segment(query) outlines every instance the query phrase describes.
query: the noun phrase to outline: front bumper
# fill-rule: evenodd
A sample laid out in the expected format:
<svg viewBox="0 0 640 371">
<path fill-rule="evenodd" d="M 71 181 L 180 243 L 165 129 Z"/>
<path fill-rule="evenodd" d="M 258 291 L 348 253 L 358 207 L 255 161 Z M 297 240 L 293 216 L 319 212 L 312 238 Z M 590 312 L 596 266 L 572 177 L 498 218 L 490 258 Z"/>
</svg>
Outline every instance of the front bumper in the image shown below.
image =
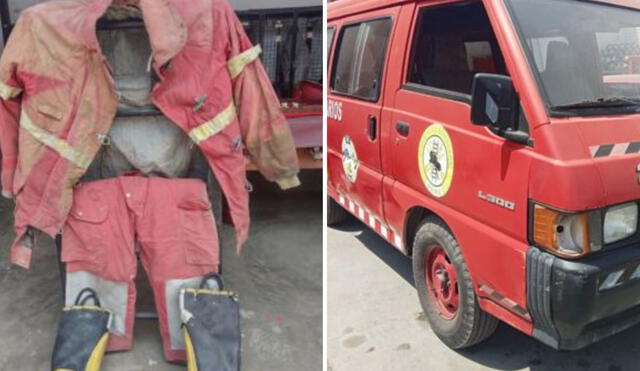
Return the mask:
<svg viewBox="0 0 640 371">
<path fill-rule="evenodd" d="M 632 246 L 615 249 L 576 261 L 564 260 L 534 247 L 530 247 L 527 254 L 527 303 L 534 324 L 533 337 L 556 349 L 571 350 L 582 348 L 599 340 L 622 331 L 640 322 L 640 246 Z"/>
</svg>

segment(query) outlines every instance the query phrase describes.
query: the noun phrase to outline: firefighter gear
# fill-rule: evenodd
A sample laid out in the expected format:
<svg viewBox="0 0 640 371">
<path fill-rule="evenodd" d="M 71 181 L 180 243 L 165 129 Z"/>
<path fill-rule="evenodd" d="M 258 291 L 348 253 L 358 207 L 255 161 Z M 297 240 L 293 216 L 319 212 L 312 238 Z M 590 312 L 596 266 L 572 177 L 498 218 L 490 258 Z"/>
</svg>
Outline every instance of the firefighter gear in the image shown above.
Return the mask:
<svg viewBox="0 0 640 371">
<path fill-rule="evenodd" d="M 111 320 L 111 313 L 106 309 L 101 307 L 100 301 L 96 292 L 89 288 L 85 288 L 79 292 L 73 305 L 64 308 L 60 321 L 52 358 L 52 371 L 99 371 L 109 336 L 109 328 Z M 88 300 L 93 300 L 93 305 L 87 305 Z"/>
<path fill-rule="evenodd" d="M 187 367 L 189 371 L 240 371 L 241 337 L 238 300 L 234 293 L 223 290 L 222 282 L 219 277 L 215 277 L 217 284 L 211 286 L 206 284 L 208 280 L 204 280 L 200 288 L 186 288 L 181 290 L 180 297 L 180 307 L 187 353 Z"/>
<path fill-rule="evenodd" d="M 11 249 L 11 262 L 29 268 L 32 242 L 27 231 L 32 227 L 54 237 L 62 228 L 72 205 L 73 187 L 87 170 L 109 131 L 116 115 L 118 100 L 113 80 L 96 36 L 96 21 L 107 11 L 113 0 L 46 2 L 24 10 L 17 22 L 0 61 L 0 147 L 2 151 L 2 195 L 16 198 L 15 219 L 16 238 Z M 236 232 L 236 247 L 240 249 L 248 234 L 249 218 L 244 155 L 234 144 L 240 137 L 250 158 L 265 176 L 285 189 L 298 185 L 298 164 L 292 136 L 268 77 L 259 59 L 260 47 L 252 46 L 233 10 L 226 0 L 187 1 L 183 0 L 140 0 L 139 5 L 152 49 L 151 68 L 160 79 L 151 92 L 151 102 L 174 124 L 181 128 L 203 152 L 225 195 Z"/>
<path fill-rule="evenodd" d="M 62 258 L 67 268 L 66 296 L 71 299 L 82 287 L 91 287 L 99 294 L 104 306 L 114 313 L 112 332 L 107 351 L 132 349 L 136 294 L 135 279 L 137 266 L 136 241 L 139 248 L 139 255 L 154 294 L 165 356 L 168 361 L 185 360 L 184 341 L 182 337 L 178 295 L 181 288 L 198 287 L 204 276 L 219 269 L 219 249 L 216 227 L 205 183 L 198 179 L 170 179 L 132 175 L 79 184 L 75 189 L 73 207 L 62 234 Z"/>
</svg>

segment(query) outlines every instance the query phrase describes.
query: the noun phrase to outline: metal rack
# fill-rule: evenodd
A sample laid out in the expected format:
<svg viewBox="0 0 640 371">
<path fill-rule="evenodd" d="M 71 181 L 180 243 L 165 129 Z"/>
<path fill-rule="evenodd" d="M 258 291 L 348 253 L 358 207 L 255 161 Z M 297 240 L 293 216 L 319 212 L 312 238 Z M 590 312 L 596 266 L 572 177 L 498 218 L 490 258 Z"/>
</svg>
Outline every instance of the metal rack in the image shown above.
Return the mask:
<svg viewBox="0 0 640 371">
<path fill-rule="evenodd" d="M 300 32 L 299 23 L 299 18 L 316 18 L 321 22 L 323 13 L 322 6 L 313 6 L 309 7 L 300 7 L 257 10 L 241 11 L 237 13 L 240 19 L 245 26 L 246 32 L 254 44 L 265 45 L 265 31 L 269 21 L 284 19 L 290 19 L 292 24 L 287 36 L 294 36 Z M 290 96 L 294 89 L 296 69 L 295 58 L 289 58 L 288 69 L 288 74 L 284 75 L 276 73 L 273 83 L 282 96 Z M 297 45 L 298 37 L 289 37 L 289 46 L 282 42 L 279 43 L 276 57 L 276 71 L 283 69 L 280 61 L 284 48 L 295 52 L 299 46 Z"/>
<path fill-rule="evenodd" d="M 309 7 L 295 7 L 238 11 L 237 13 L 253 43 L 264 45 L 265 41 L 265 30 L 269 21 L 281 19 L 288 19 L 292 25 L 285 36 L 291 36 L 300 32 L 298 19 L 303 18 L 317 19 L 321 22 L 323 12 L 321 6 L 311 6 Z M 296 72 L 295 57 L 288 58 L 288 66 L 283 66 L 280 62 L 283 50 L 296 51 L 299 46 L 297 37 L 287 37 L 288 43 L 279 42 L 277 54 L 274 59 L 276 66 L 267 66 L 277 71 L 288 70 L 287 73 L 276 72 L 272 82 L 282 97 L 289 97 L 294 89 Z M 3 39 L 6 44 L 14 25 L 11 19 L 9 0 L 0 0 L 0 18 Z M 143 20 L 110 21 L 100 20 L 97 25 L 97 30 L 137 28 L 144 27 Z M 130 115 L 135 113 L 129 112 L 123 112 L 124 115 Z M 140 114 L 148 114 L 148 112 Z"/>
</svg>

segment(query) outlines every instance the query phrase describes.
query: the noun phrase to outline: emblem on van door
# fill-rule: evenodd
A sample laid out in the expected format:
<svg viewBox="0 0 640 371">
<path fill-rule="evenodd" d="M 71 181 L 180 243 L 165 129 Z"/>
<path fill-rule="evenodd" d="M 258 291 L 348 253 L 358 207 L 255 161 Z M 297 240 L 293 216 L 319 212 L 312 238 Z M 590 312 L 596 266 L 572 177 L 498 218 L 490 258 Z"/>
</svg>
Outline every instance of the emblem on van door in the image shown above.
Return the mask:
<svg viewBox="0 0 640 371">
<path fill-rule="evenodd" d="M 454 170 L 454 163 L 453 148 L 451 140 L 444 126 L 440 124 L 433 124 L 425 130 L 420 141 L 418 154 L 419 160 L 420 173 L 425 186 L 432 195 L 439 198 L 444 197 L 448 192 L 451 186 Z"/>
<path fill-rule="evenodd" d="M 482 200 L 486 201 L 500 207 L 513 211 L 515 211 L 516 206 L 514 202 L 507 201 L 499 197 L 489 194 L 487 194 L 482 191 L 478 191 L 478 197 Z"/>
<path fill-rule="evenodd" d="M 342 156 L 343 168 L 348 181 L 355 184 L 357 177 L 359 165 L 359 161 L 357 157 L 355 146 L 352 140 L 349 136 L 344 136 L 342 143 Z"/>
</svg>

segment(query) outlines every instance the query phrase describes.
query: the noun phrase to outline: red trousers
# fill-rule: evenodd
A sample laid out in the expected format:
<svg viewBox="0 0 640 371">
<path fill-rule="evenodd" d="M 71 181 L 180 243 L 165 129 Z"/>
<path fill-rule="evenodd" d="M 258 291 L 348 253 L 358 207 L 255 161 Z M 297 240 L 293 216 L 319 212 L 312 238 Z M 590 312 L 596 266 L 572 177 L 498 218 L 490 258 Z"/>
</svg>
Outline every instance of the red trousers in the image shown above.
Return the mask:
<svg viewBox="0 0 640 371">
<path fill-rule="evenodd" d="M 67 281 L 66 288 L 67 306 L 84 287 L 92 287 L 98 294 L 103 305 L 114 313 L 108 351 L 127 350 L 132 347 L 135 312 L 136 289 L 134 281 L 137 267 L 137 251 L 148 277 L 154 294 L 165 356 L 170 361 L 185 359 L 178 300 L 179 290 L 184 287 L 197 287 L 205 274 L 218 271 L 219 251 L 217 232 L 205 183 L 195 179 L 169 179 L 138 176 L 121 176 L 121 177 L 81 184 L 75 188 L 72 211 L 63 229 L 62 260 L 67 263 Z"/>
</svg>

